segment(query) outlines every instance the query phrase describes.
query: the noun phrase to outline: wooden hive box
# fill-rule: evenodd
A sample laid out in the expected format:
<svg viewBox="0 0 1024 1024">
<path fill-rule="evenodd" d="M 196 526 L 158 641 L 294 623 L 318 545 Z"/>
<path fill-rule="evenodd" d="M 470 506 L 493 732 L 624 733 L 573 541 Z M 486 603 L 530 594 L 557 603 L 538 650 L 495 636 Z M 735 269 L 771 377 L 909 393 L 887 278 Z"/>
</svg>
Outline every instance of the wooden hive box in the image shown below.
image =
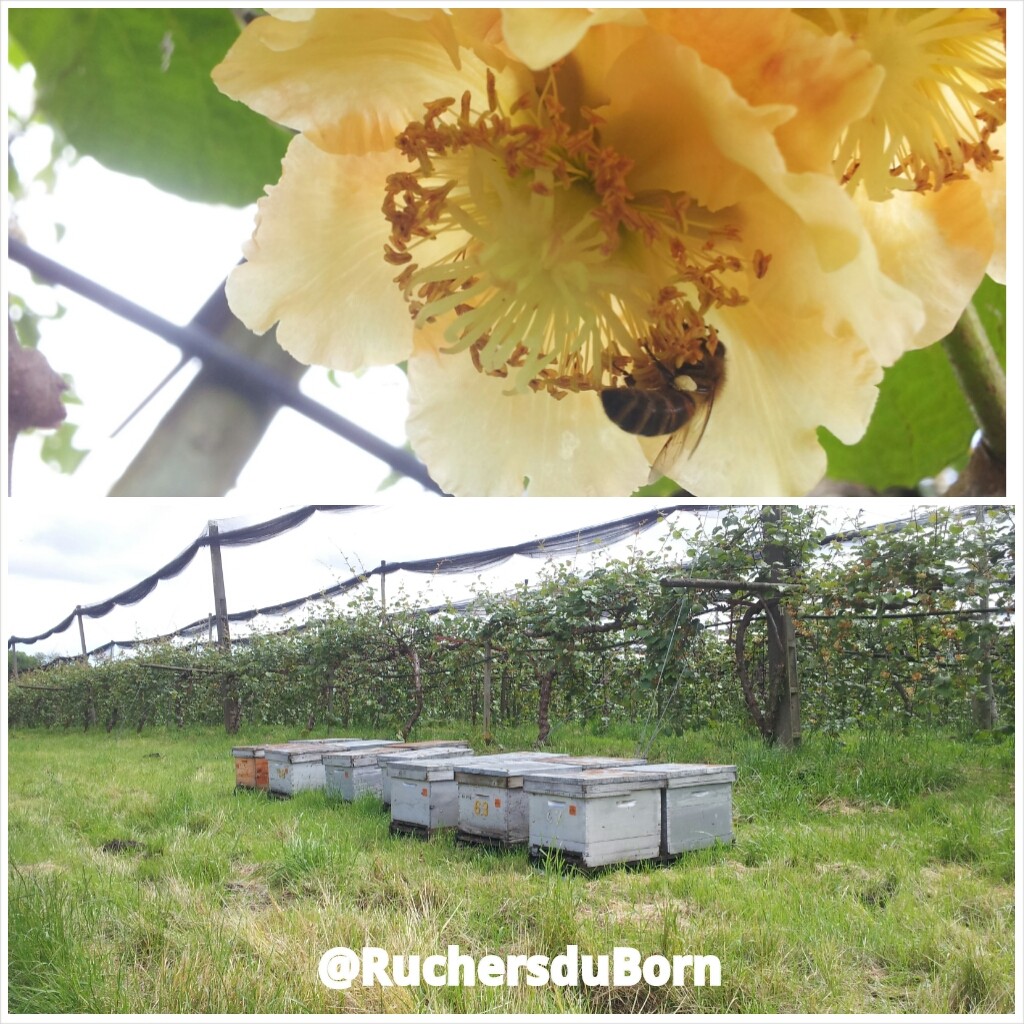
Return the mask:
<svg viewBox="0 0 1024 1024">
<path fill-rule="evenodd" d="M 241 746 L 232 748 L 232 756 L 234 760 L 236 788 L 255 789 L 266 789 L 268 785 L 267 763 L 264 754 L 263 746 Z"/>
<path fill-rule="evenodd" d="M 421 756 L 433 750 L 462 751 L 470 752 L 466 741 L 427 740 L 413 743 L 386 743 L 378 747 L 367 747 L 352 751 L 324 755 L 326 790 L 328 794 L 350 802 L 366 791 L 382 797 L 383 778 L 380 757 L 388 753 L 402 753 Z"/>
<path fill-rule="evenodd" d="M 638 770 L 664 776 L 662 787 L 662 822 L 661 855 L 665 858 L 673 858 L 684 852 L 711 846 L 718 840 L 732 843 L 732 787 L 736 777 L 736 767 L 728 765 L 677 764 L 646 765 Z"/>
<path fill-rule="evenodd" d="M 319 740 L 287 745 L 269 745 L 264 748 L 268 764 L 269 794 L 277 796 L 291 796 L 300 791 L 311 789 L 322 789 L 325 784 L 325 771 L 322 759 L 325 753 L 356 749 L 366 746 L 378 746 L 388 741 L 357 739 L 343 740 Z"/>
<path fill-rule="evenodd" d="M 640 771 L 638 766 L 626 767 L 587 768 L 581 771 L 532 772 L 524 777 L 524 787 L 529 803 L 529 848 L 532 859 L 540 858 L 550 851 L 558 851 L 567 862 L 590 868 L 619 863 L 629 863 L 658 858 L 661 846 L 661 793 L 665 778 L 654 771 Z"/>
</svg>

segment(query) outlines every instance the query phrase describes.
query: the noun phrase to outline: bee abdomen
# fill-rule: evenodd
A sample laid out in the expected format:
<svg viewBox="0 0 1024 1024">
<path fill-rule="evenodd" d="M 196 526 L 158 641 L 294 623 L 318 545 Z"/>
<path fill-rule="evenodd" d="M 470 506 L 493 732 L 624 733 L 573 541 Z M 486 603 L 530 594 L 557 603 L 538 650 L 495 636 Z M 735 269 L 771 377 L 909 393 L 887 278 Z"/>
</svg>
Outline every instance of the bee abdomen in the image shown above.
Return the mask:
<svg viewBox="0 0 1024 1024">
<path fill-rule="evenodd" d="M 601 392 L 601 399 L 604 410 L 609 419 L 626 432 L 649 437 L 671 434 L 682 428 L 693 416 L 696 404 L 690 393 L 673 390 L 649 390 L 631 387 L 605 388 Z"/>
</svg>

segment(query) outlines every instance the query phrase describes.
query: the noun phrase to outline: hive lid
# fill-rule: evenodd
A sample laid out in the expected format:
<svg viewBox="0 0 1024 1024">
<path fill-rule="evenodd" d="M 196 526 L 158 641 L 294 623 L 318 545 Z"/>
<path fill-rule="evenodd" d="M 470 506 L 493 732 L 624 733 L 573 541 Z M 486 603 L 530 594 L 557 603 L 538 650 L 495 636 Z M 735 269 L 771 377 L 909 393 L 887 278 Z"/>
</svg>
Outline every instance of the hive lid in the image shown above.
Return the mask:
<svg viewBox="0 0 1024 1024">
<path fill-rule="evenodd" d="M 528 793 L 559 795 L 582 799 L 587 796 L 608 796 L 625 794 L 639 790 L 661 788 L 667 777 L 652 771 L 641 771 L 638 766 L 593 768 L 577 771 L 535 771 L 524 776 L 523 788 Z"/>
<path fill-rule="evenodd" d="M 267 760 L 284 761 L 291 763 L 299 763 L 320 761 L 324 753 L 342 752 L 366 746 L 378 746 L 388 741 L 356 739 L 342 740 L 319 740 L 277 745 L 268 745 L 264 749 Z"/>
<path fill-rule="evenodd" d="M 247 758 L 262 757 L 264 748 L 261 746 L 240 746 L 232 748 L 232 756 L 236 758 Z"/>
<path fill-rule="evenodd" d="M 453 779 L 455 770 L 465 759 L 454 752 L 450 755 L 419 759 L 402 759 L 392 761 L 387 768 L 392 780 L 441 781 L 449 781 Z"/>
<path fill-rule="evenodd" d="M 401 745 L 410 750 L 429 750 L 433 748 L 441 748 L 448 747 L 461 749 L 463 748 L 468 749 L 469 745 L 468 741 L 459 739 L 433 739 L 426 740 L 406 742 Z"/>
<path fill-rule="evenodd" d="M 413 760 L 433 760 L 455 755 L 475 756 L 468 745 L 453 745 L 426 749 L 404 749 L 385 752 L 378 755 L 378 761 L 382 766 L 389 765 L 402 761 Z"/>
<path fill-rule="evenodd" d="M 638 757 L 621 757 L 594 755 L 585 755 L 581 756 L 569 755 L 560 759 L 559 763 L 571 764 L 583 768 L 588 768 L 640 766 L 647 763 L 646 758 Z"/>
<path fill-rule="evenodd" d="M 547 760 L 502 758 L 488 761 L 470 762 L 457 766 L 456 779 L 461 783 L 496 786 L 502 788 L 520 788 L 523 784 L 523 778 L 530 774 L 539 772 L 578 773 L 583 770 L 580 766 L 564 763 L 564 758 L 552 758 Z"/>
<path fill-rule="evenodd" d="M 376 765 L 378 756 L 386 751 L 394 749 L 398 750 L 405 749 L 405 745 L 399 743 L 387 741 L 375 746 L 364 746 L 341 751 L 324 752 L 323 758 L 325 766 L 338 767 L 363 767 L 371 765 Z"/>
<path fill-rule="evenodd" d="M 737 774 L 736 767 L 732 765 L 719 765 L 671 763 L 637 766 L 636 771 L 648 771 L 664 778 L 669 788 L 675 788 L 722 782 L 734 782 Z"/>
</svg>

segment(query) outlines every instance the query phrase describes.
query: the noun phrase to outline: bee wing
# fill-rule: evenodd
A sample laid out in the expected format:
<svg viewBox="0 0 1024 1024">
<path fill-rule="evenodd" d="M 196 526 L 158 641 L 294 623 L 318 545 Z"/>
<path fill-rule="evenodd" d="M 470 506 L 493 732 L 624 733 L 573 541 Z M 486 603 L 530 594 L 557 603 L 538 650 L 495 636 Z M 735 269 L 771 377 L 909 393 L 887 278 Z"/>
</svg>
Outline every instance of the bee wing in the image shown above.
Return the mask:
<svg viewBox="0 0 1024 1024">
<path fill-rule="evenodd" d="M 681 460 L 691 458 L 703 438 L 709 419 L 713 404 L 713 395 L 708 401 L 700 403 L 691 419 L 681 428 L 668 438 L 652 465 L 652 477 L 665 476 L 674 480 L 677 472 L 675 468 Z"/>
</svg>

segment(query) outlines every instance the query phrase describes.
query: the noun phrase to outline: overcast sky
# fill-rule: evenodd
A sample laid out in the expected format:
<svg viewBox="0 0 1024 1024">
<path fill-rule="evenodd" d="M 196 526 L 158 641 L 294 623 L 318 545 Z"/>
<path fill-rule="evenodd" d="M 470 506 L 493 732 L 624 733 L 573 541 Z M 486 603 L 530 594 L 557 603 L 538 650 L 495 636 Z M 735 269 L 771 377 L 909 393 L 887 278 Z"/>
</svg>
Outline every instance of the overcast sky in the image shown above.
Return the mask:
<svg viewBox="0 0 1024 1024">
<path fill-rule="evenodd" d="M 524 501 L 467 500 L 443 501 L 428 498 L 344 513 L 318 513 L 296 530 L 254 546 L 224 548 L 223 556 L 229 612 L 268 605 L 317 591 L 387 561 L 416 559 L 500 547 L 612 520 L 672 502 L 639 502 L 632 499 Z M 175 557 L 199 535 L 212 517 L 223 531 L 278 516 L 286 507 L 209 499 L 89 501 L 74 507 L 41 508 L 35 503 L 8 501 L 6 520 L 7 581 L 3 604 L 4 635 L 34 635 L 52 627 L 77 606 L 100 602 L 131 586 Z M 98 619 L 85 619 L 87 646 L 170 631 L 207 614 L 212 604 L 210 557 L 202 551 L 180 577 L 162 582 L 146 600 Z M 465 596 L 477 574 L 457 577 L 403 576 L 388 577 L 388 595 L 397 596 L 400 586 L 425 604 Z M 488 586 L 501 590 L 537 572 L 540 562 L 519 558 L 487 575 Z M 81 647 L 76 627 L 31 647 L 28 653 L 76 653 Z M 657 544 L 664 532 L 641 536 L 641 545 Z M 379 593 L 379 580 L 369 585 Z"/>
<path fill-rule="evenodd" d="M 345 513 L 318 513 L 298 529 L 257 545 L 223 549 L 227 601 L 231 612 L 266 606 L 315 592 L 389 561 L 421 559 L 500 547 L 615 520 L 651 508 L 674 504 L 670 500 L 604 499 L 423 499 L 367 508 Z M 273 518 L 292 507 L 221 499 L 106 500 L 66 505 L 7 500 L 4 517 L 5 587 L 0 604 L 3 636 L 39 634 L 57 624 L 77 606 L 101 602 L 141 581 L 187 548 L 213 518 L 223 531 Z M 91 650 L 111 640 L 139 639 L 172 631 L 212 611 L 210 556 L 202 550 L 180 576 L 161 583 L 143 602 L 85 621 L 86 645 Z M 392 575 L 386 584 L 389 602 L 402 590 L 417 603 L 432 604 L 467 596 L 475 583 L 499 592 L 539 573 L 543 561 L 518 557 L 494 570 L 455 576 Z M 922 503 L 891 500 L 872 502 L 865 511 L 848 502 L 828 505 L 830 525 L 838 529 L 861 513 L 866 523 L 900 518 Z M 610 557 L 624 557 L 637 545 L 641 551 L 657 550 L 669 528 L 655 529 L 595 554 L 581 554 L 573 560 L 581 571 Z M 24 649 L 31 654 L 77 654 L 81 647 L 76 625 L 65 632 Z M 682 511 L 669 521 L 689 535 L 710 530 L 714 520 Z M 256 620 L 256 629 L 281 628 L 282 620 Z M 379 596 L 378 578 L 366 585 Z"/>
</svg>

